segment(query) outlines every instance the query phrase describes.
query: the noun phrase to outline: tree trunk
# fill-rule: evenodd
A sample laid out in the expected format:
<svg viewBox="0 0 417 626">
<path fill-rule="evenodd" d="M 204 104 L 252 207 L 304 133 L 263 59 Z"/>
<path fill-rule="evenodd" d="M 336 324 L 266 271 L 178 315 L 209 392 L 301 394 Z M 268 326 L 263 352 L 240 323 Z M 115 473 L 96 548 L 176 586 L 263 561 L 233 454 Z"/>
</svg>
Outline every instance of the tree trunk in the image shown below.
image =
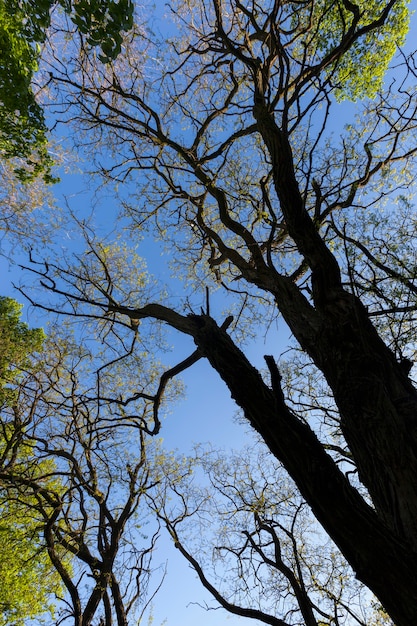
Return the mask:
<svg viewBox="0 0 417 626">
<path fill-rule="evenodd" d="M 259 373 L 234 344 L 230 337 L 207 316 L 192 316 L 197 328 L 193 334 L 197 346 L 226 383 L 234 399 L 243 410 L 250 423 L 260 434 L 271 451 L 280 461 L 294 480 L 319 521 L 352 566 L 358 578 L 374 592 L 398 626 L 410 626 L 417 623 L 417 555 L 408 542 L 399 532 L 394 532 L 379 513 L 373 510 L 350 484 L 325 451 L 313 432 L 286 407 L 280 389 L 270 389 L 263 381 Z"/>
<path fill-rule="evenodd" d="M 360 479 L 367 489 L 380 516 L 391 529 L 417 552 L 417 393 L 401 366 L 381 339 L 370 321 L 366 310 L 358 298 L 343 289 L 338 263 L 319 233 L 307 210 L 296 179 L 291 148 L 285 130 L 279 128 L 267 107 L 262 91 L 258 89 L 255 95 L 254 117 L 271 158 L 275 190 L 291 237 L 310 268 L 314 307 L 301 303 L 299 292 L 297 306 L 293 304 L 294 297 L 281 296 L 280 277 L 275 279 L 276 287 L 266 287 L 271 293 L 275 293 L 277 305 L 290 328 L 301 345 L 324 375 L 332 391 L 341 416 L 341 429 L 358 468 Z M 260 281 L 253 280 L 264 289 Z"/>
</svg>

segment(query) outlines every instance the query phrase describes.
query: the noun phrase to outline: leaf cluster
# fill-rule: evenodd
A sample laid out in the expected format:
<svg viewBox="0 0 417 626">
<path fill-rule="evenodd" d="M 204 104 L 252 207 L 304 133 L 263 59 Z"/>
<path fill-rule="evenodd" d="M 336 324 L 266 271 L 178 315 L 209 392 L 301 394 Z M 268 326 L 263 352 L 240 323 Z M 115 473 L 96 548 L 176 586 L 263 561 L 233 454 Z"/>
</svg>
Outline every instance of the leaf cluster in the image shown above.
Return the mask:
<svg viewBox="0 0 417 626">
<path fill-rule="evenodd" d="M 48 183 L 57 181 L 50 172 L 54 161 L 48 151 L 48 131 L 42 106 L 37 102 L 32 85 L 34 75 L 38 69 L 42 46 L 47 36 L 53 10 L 59 7 L 67 14 L 80 33 L 86 36 L 86 41 L 89 46 L 98 46 L 101 50 L 100 58 L 103 63 L 109 63 L 120 54 L 124 33 L 132 27 L 134 7 L 132 0 L 82 0 L 78 2 L 50 0 L 28 0 L 21 2 L 14 0 L 0 0 L 0 50 L 1 54 L 0 69 L 0 154 L 7 159 L 16 159 L 22 161 L 22 165 L 17 164 L 15 171 L 20 180 L 29 182 L 41 174 Z"/>
<path fill-rule="evenodd" d="M 33 355 L 41 350 L 45 335 L 43 329 L 30 329 L 26 323 L 20 321 L 22 306 L 13 299 L 0 296 L 0 405 L 10 404 L 15 396 L 13 388 L 18 382 L 19 375 L 29 368 L 35 367 L 32 359 Z"/>
</svg>

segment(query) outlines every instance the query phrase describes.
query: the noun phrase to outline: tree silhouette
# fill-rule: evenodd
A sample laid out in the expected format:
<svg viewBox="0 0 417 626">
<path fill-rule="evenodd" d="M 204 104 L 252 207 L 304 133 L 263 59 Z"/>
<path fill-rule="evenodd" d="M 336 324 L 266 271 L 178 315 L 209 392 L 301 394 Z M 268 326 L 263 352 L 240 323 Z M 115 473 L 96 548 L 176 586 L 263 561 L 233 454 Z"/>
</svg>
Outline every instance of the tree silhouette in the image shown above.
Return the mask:
<svg viewBox="0 0 417 626">
<path fill-rule="evenodd" d="M 125 55 L 109 66 L 81 55 L 64 64 L 51 62 L 51 83 L 56 103 L 75 124 L 75 143 L 90 136 L 98 172 L 107 184 L 117 184 L 134 232 L 153 227 L 175 248 L 175 263 L 198 284 L 223 286 L 242 315 L 217 324 L 208 310 L 186 314 L 134 287 L 129 270 L 121 271 L 91 237 L 87 242 L 88 253 L 67 267 L 58 262 L 32 265 L 44 286 L 57 297 L 42 307 L 95 320 L 109 333 L 133 332 L 140 341 L 154 319 L 192 337 L 198 350 L 172 374 L 205 357 L 224 381 L 244 415 L 289 474 L 316 517 L 360 579 L 377 596 L 397 626 L 417 623 L 417 471 L 416 390 L 409 376 L 414 352 L 415 286 L 415 218 L 410 199 L 413 190 L 416 106 L 412 85 L 416 75 L 413 57 L 400 56 L 395 75 L 385 91 L 376 68 L 381 57 L 385 69 L 394 54 L 393 32 L 400 44 L 407 27 L 407 10 L 404 2 L 286 2 L 188 1 L 174 3 L 175 32 L 165 45 L 142 32 L 126 43 Z M 229 331 L 277 315 L 282 316 L 320 384 L 327 385 L 331 398 L 332 428 L 326 429 L 291 402 L 275 357 L 265 356 L 269 378 L 253 367 Z M 345 111 L 337 101 L 365 99 L 359 118 L 336 135 L 332 119 Z M 116 411 L 126 411 L 137 396 L 129 391 L 124 397 L 111 399 Z M 350 458 L 360 483 L 350 480 L 341 460 Z M 159 432 L 159 420 L 141 424 L 149 432 Z M 322 424 L 326 425 L 326 407 L 320 405 Z M 101 161 L 99 148 L 111 149 Z M 123 196 L 124 182 L 133 192 Z"/>
</svg>

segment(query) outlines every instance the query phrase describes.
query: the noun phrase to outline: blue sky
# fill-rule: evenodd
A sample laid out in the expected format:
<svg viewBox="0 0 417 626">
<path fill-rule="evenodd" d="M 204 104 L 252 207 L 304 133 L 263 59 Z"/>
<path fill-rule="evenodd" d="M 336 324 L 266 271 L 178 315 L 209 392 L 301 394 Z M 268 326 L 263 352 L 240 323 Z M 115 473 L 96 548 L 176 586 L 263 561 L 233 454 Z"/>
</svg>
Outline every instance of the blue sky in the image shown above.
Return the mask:
<svg viewBox="0 0 417 626">
<path fill-rule="evenodd" d="M 182 375 L 186 388 L 186 398 L 177 401 L 163 426 L 162 435 L 166 449 L 179 449 L 184 453 L 191 452 L 195 443 L 208 443 L 226 449 L 240 448 L 252 440 L 249 430 L 235 420 L 236 407 L 223 383 L 207 363 L 201 361 Z M 154 626 L 159 626 L 164 623 L 168 626 L 218 626 L 222 625 L 241 626 L 246 620 L 232 616 L 222 610 L 206 612 L 199 604 L 215 605 L 208 593 L 204 592 L 194 573 L 177 552 L 169 539 L 165 537 L 159 544 L 156 555 L 155 563 L 168 561 L 167 577 L 153 604 Z M 262 338 L 248 345 L 246 352 L 252 362 L 259 367 L 263 367 L 263 353 L 271 353 L 271 342 L 276 356 L 282 351 L 288 339 L 287 332 L 283 324 L 278 329 L 274 327 L 268 337 L 269 345 L 267 349 Z M 90 205 L 90 194 L 80 192 L 84 184 L 80 175 L 63 175 L 62 182 L 54 188 L 61 203 L 66 196 L 73 205 L 77 204 L 82 211 Z M 13 289 L 12 282 L 19 280 L 19 271 L 14 267 L 10 267 L 5 259 L 0 256 L 0 270 L 2 277 L 2 294 L 22 299 Z M 193 343 L 188 339 L 177 335 L 172 337 L 176 347 L 168 357 L 172 366 L 193 351 Z M 154 271 L 164 273 L 168 257 L 161 255 L 162 251 L 155 243 L 143 248 Z M 111 229 L 114 207 L 103 199 L 102 204 L 96 207 L 96 222 L 105 230 Z M 30 311 L 30 325 L 43 325 L 43 317 Z M 411 34 L 415 28 L 416 16 L 414 16 Z"/>
<path fill-rule="evenodd" d="M 236 406 L 232 400 L 229 392 L 217 374 L 203 359 L 180 376 L 185 386 L 185 395 L 172 406 L 163 424 L 161 435 L 165 450 L 178 450 L 183 454 L 192 454 L 195 444 L 207 444 L 224 451 L 237 450 L 253 441 L 249 426 L 236 422 Z M 216 603 L 203 588 L 195 573 L 176 550 L 167 534 L 163 532 L 154 557 L 154 564 L 163 566 L 167 562 L 167 576 L 152 605 L 153 626 L 193 626 L 197 623 L 202 626 L 217 626 L 222 623 L 232 626 L 242 625 L 247 620 L 231 615 L 222 609 L 206 611 L 205 606 L 216 607 Z M 67 202 L 81 214 L 89 209 L 91 201 L 90 194 L 84 191 L 84 180 L 78 175 L 62 176 L 62 182 L 54 188 L 59 202 Z M 255 366 L 264 367 L 263 354 L 271 352 L 271 338 L 275 345 L 274 352 L 278 355 L 288 338 L 287 332 L 283 324 L 279 332 L 274 325 L 268 336 L 268 349 L 264 339 L 259 338 L 247 344 L 245 352 Z M 22 295 L 14 290 L 12 283 L 21 283 L 22 272 L 0 255 L 0 269 L 2 277 L 2 294 L 14 297 L 20 302 L 24 302 Z M 169 330 L 169 344 L 174 346 L 174 350 L 163 357 L 171 367 L 193 352 L 195 347 L 191 339 Z M 159 244 L 145 243 L 140 252 L 147 255 L 149 265 L 156 274 L 166 275 L 168 259 Z M 111 199 L 106 199 L 95 208 L 95 221 L 98 228 L 106 232 L 112 229 L 114 212 Z M 46 326 L 47 320 L 45 313 L 25 304 L 22 317 L 32 326 Z M 64 233 L 60 234 L 62 247 L 78 246 L 75 237 Z M 221 309 L 222 297 L 220 292 L 212 296 L 212 308 Z M 15 251 L 15 262 L 24 264 L 28 262 L 27 253 Z M 181 283 L 178 282 L 178 299 L 181 295 Z M 283 340 L 281 345 L 280 334 Z"/>
</svg>

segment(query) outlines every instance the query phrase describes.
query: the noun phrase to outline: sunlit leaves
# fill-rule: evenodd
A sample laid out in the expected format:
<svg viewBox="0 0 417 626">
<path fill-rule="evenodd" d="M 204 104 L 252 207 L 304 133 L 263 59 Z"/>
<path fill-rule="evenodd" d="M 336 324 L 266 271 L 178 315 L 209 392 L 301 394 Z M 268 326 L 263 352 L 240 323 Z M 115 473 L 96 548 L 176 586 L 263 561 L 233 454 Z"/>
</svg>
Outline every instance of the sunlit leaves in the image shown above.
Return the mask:
<svg viewBox="0 0 417 626">
<path fill-rule="evenodd" d="M 336 89 L 335 93 L 338 100 L 348 99 L 353 101 L 367 97 L 372 99 L 381 88 L 388 67 L 398 47 L 402 45 L 409 27 L 409 17 L 408 0 L 402 0 L 395 3 L 385 21 L 379 29 L 367 31 L 368 25 L 381 16 L 385 6 L 377 0 L 354 2 L 320 0 L 313 3 L 313 8 L 309 18 L 312 24 L 317 25 L 317 35 L 310 43 L 312 57 L 322 58 L 331 53 L 339 45 L 342 35 L 348 35 L 350 28 L 363 29 L 363 33 L 348 51 L 338 58 L 329 71 L 332 83 Z"/>
<path fill-rule="evenodd" d="M 48 133 L 43 109 L 36 99 L 33 89 L 32 80 L 37 70 L 41 52 L 41 46 L 45 40 L 50 23 L 52 10 L 59 5 L 68 14 L 80 33 L 85 35 L 87 44 L 93 47 L 98 46 L 101 50 L 100 58 L 105 64 L 110 62 L 120 54 L 124 33 L 132 27 L 134 6 L 132 0 L 122 0 L 118 2 L 111 0 L 83 0 L 79 2 L 48 0 L 40 0 L 36 2 L 9 0 L 0 0 L 0 48 L 1 52 L 0 71 L 0 153 L 5 159 L 15 158 L 22 159 L 23 167 L 16 166 L 16 173 L 22 180 L 30 181 L 41 174 L 46 182 L 55 182 L 51 170 L 54 161 L 48 151 Z"/>
<path fill-rule="evenodd" d="M 141 43 L 132 38 L 123 58 L 105 67 L 97 55 L 87 56 L 85 46 L 95 21 L 75 20 L 82 37 L 78 55 L 68 64 L 62 63 L 58 48 L 51 53 L 50 78 L 64 122 L 70 118 L 77 126 L 78 146 L 88 144 L 100 174 L 128 196 L 134 184 L 131 202 L 123 204 L 135 235 L 147 221 L 164 240 L 171 235 L 174 262 L 183 261 L 184 274 L 197 278 L 193 284 L 204 288 L 210 274 L 246 307 L 247 299 L 255 303 L 258 315 L 250 317 L 253 327 L 261 316 L 257 298 L 262 289 L 275 317 L 280 309 L 292 331 L 332 386 L 346 425 L 343 435 L 339 432 L 340 419 L 327 390 L 303 369 L 285 388 L 277 371 L 272 384 L 274 395 L 257 376 L 244 388 L 248 397 L 239 403 L 298 482 L 301 491 L 323 518 L 347 554 L 356 555 L 359 538 L 364 552 L 375 549 L 355 532 L 346 532 L 345 519 L 334 521 L 333 494 L 341 495 L 339 515 L 351 520 L 352 528 L 362 528 L 364 518 L 373 530 L 377 514 L 397 528 L 397 512 L 388 505 L 389 466 L 383 452 L 369 463 L 369 449 L 381 450 L 371 421 L 357 417 L 360 412 L 385 425 L 378 399 L 392 387 L 409 393 L 409 382 L 393 356 L 377 338 L 369 320 L 368 297 L 357 300 L 364 258 L 369 272 L 381 270 L 381 261 L 368 248 L 353 269 L 355 251 L 346 221 L 362 209 L 370 228 L 380 227 L 372 205 L 394 189 L 393 173 L 400 175 L 416 145 L 405 151 L 401 138 L 409 134 L 408 111 L 390 100 L 388 116 L 383 95 L 369 111 L 368 127 L 348 131 L 337 145 L 333 138 L 330 111 L 338 107 L 335 100 L 373 97 L 394 50 L 393 31 L 400 42 L 407 27 L 406 3 L 398 2 L 390 15 L 375 3 L 327 2 L 248 3 L 215 0 L 211 3 L 177 2 L 177 17 L 183 21 L 177 40 L 166 37 L 164 54 L 159 53 L 157 38 L 150 43 L 145 65 L 141 65 Z M 147 369 L 146 341 L 155 339 L 143 320 L 151 295 L 140 259 L 118 240 L 99 242 L 96 232 L 79 221 L 88 245 L 73 258 L 33 262 L 41 284 L 52 294 L 45 308 L 77 320 L 85 315 L 82 340 L 96 355 L 87 354 L 87 366 L 63 367 L 60 386 L 47 408 L 47 435 L 39 443 L 41 451 L 54 456 L 51 441 L 74 451 L 66 469 L 76 491 L 87 485 L 88 501 L 103 513 L 106 489 L 100 486 L 101 479 L 114 480 L 114 472 L 125 485 L 125 433 L 150 433 L 157 377 Z M 347 574 L 332 549 L 313 554 L 314 533 L 293 532 L 305 506 L 292 489 L 282 503 L 295 502 L 288 524 L 275 523 L 274 493 L 249 495 L 258 486 L 245 483 L 236 497 L 236 484 L 243 486 L 242 475 L 233 474 L 233 486 L 220 482 L 233 471 L 225 465 L 214 487 L 232 491 L 232 510 L 215 509 L 223 517 L 216 554 L 234 559 L 230 579 L 240 601 L 260 578 L 259 569 L 274 557 L 279 566 L 270 576 L 273 586 L 260 585 L 269 607 L 286 594 L 297 598 L 294 570 L 305 577 L 313 598 L 345 607 L 342 597 Z M 217 361 L 216 343 L 203 341 L 208 317 L 193 314 L 196 307 L 184 298 L 185 306 L 202 325 L 190 332 L 238 399 L 241 390 L 233 369 L 237 353 L 213 324 L 213 335 L 227 356 Z M 366 485 L 374 487 L 375 510 L 371 515 L 366 500 L 337 470 L 348 462 L 353 453 Z M 285 561 L 268 539 L 277 528 L 284 534 L 280 546 L 289 548 Z M 368 357 L 373 362 L 374 397 L 368 394 Z M 292 431 L 290 424 L 304 433 L 288 439 L 300 458 L 282 443 Z M 280 434 L 263 421 L 270 411 L 282 429 Z M 264 391 L 250 398 L 249 384 L 259 384 Z M 388 361 L 385 383 L 380 379 L 380 361 Z M 405 468 L 412 476 L 414 459 L 411 448 Z M 189 318 L 179 315 L 182 325 L 174 327 L 187 333 Z M 394 244 L 389 250 L 381 246 L 383 259 L 398 251 Z M 263 558 L 251 541 L 256 537 L 268 558 Z M 401 454 L 406 447 L 407 433 L 397 447 Z M 186 284 L 183 292 L 193 298 L 193 289 Z M 154 316 L 171 324 L 171 308 L 168 316 Z M 144 352 L 137 358 L 132 354 L 140 345 Z M 79 4 L 94 13 L 97 5 Z M 328 609 L 327 622 L 338 620 Z M 189 16 L 190 6 L 202 9 Z M 306 414 L 318 438 L 312 436 Z M 59 406 L 58 419 L 50 407 Z M 82 481 L 73 469 L 81 467 Z M 153 300 L 162 301 L 160 289 Z M 282 506 L 276 516 L 285 517 Z"/>
<path fill-rule="evenodd" d="M 40 351 L 45 337 L 44 333 L 42 329 L 30 329 L 25 323 L 20 321 L 20 317 L 22 306 L 10 298 L 0 297 L 0 335 L 1 339 L 0 352 L 0 403 L 10 402 L 14 395 L 11 385 L 17 382 L 20 373 L 32 365 L 30 357 L 33 353 Z"/>
<path fill-rule="evenodd" d="M 59 576 L 52 566 L 47 552 L 43 544 L 42 525 L 33 508 L 38 503 L 34 489 L 21 488 L 20 480 L 32 480 L 38 489 L 44 488 L 53 490 L 62 488 L 59 479 L 50 479 L 54 467 L 49 461 L 35 459 L 32 442 L 24 440 L 24 431 L 27 424 L 28 407 L 20 392 L 20 386 L 25 384 L 25 380 L 41 369 L 40 352 L 46 338 L 42 329 L 32 329 L 20 319 L 22 306 L 13 299 L 2 297 L 0 303 L 0 469 L 2 476 L 0 483 L 0 539 L 2 547 L 2 557 L 0 567 L 0 607 L 3 616 L 0 620 L 1 625 L 24 625 L 27 619 L 52 611 L 54 594 L 59 592 L 61 588 Z M 28 385 L 28 396 L 32 396 L 32 402 L 37 395 Z"/>
<path fill-rule="evenodd" d="M 65 325 L 51 329 L 45 341 L 42 331 L 32 331 L 19 320 L 20 309 L 16 302 L 4 299 L 2 374 L 10 393 L 3 404 L 1 417 L 2 439 L 0 443 L 0 536 L 4 546 L 0 585 L 0 600 L 7 624 L 23 625 L 30 618 L 52 610 L 55 596 L 62 598 L 68 590 L 68 604 L 59 607 L 60 620 L 63 614 L 90 623 L 111 605 L 114 612 L 140 616 L 147 607 L 145 598 L 151 571 L 150 565 L 159 525 L 152 525 L 144 499 L 160 478 L 160 456 L 158 448 L 147 443 L 143 435 L 145 421 L 152 418 L 152 396 L 148 393 L 141 394 L 143 386 L 158 385 L 158 370 L 154 369 L 155 363 L 144 354 L 127 355 L 115 360 L 103 336 L 87 333 L 80 344 Z M 117 260 L 117 249 L 103 245 L 98 256 L 86 256 L 99 286 L 103 265 L 94 265 L 94 259 L 110 264 Z M 121 397 L 121 391 L 135 395 L 125 404 Z M 129 385 L 124 384 L 127 376 L 132 380 Z M 33 355 L 35 347 L 43 352 Z"/>
<path fill-rule="evenodd" d="M 18 497 L 14 500 L 13 493 L 9 492 L 6 497 L 2 494 L 0 498 L 0 539 L 2 547 L 2 558 L 0 564 L 0 626 L 24 626 L 29 618 L 34 618 L 44 614 L 48 614 L 49 620 L 52 616 L 55 594 L 59 595 L 62 589 L 59 577 L 52 567 L 47 551 L 43 545 L 42 526 L 35 516 L 30 504 L 24 505 Z"/>
<path fill-rule="evenodd" d="M 3 0 L 0 4 L 0 48 L 1 52 L 0 71 L 0 152 L 5 159 L 20 157 L 29 165 L 29 169 L 17 168 L 20 178 L 29 179 L 42 172 L 49 176 L 51 161 L 46 149 L 46 127 L 42 109 L 35 99 L 31 85 L 32 78 L 38 67 L 39 47 L 31 38 L 38 34 L 35 27 L 34 32 L 27 33 L 25 22 L 29 21 L 24 10 L 20 8 L 18 3 L 10 3 Z"/>
</svg>

